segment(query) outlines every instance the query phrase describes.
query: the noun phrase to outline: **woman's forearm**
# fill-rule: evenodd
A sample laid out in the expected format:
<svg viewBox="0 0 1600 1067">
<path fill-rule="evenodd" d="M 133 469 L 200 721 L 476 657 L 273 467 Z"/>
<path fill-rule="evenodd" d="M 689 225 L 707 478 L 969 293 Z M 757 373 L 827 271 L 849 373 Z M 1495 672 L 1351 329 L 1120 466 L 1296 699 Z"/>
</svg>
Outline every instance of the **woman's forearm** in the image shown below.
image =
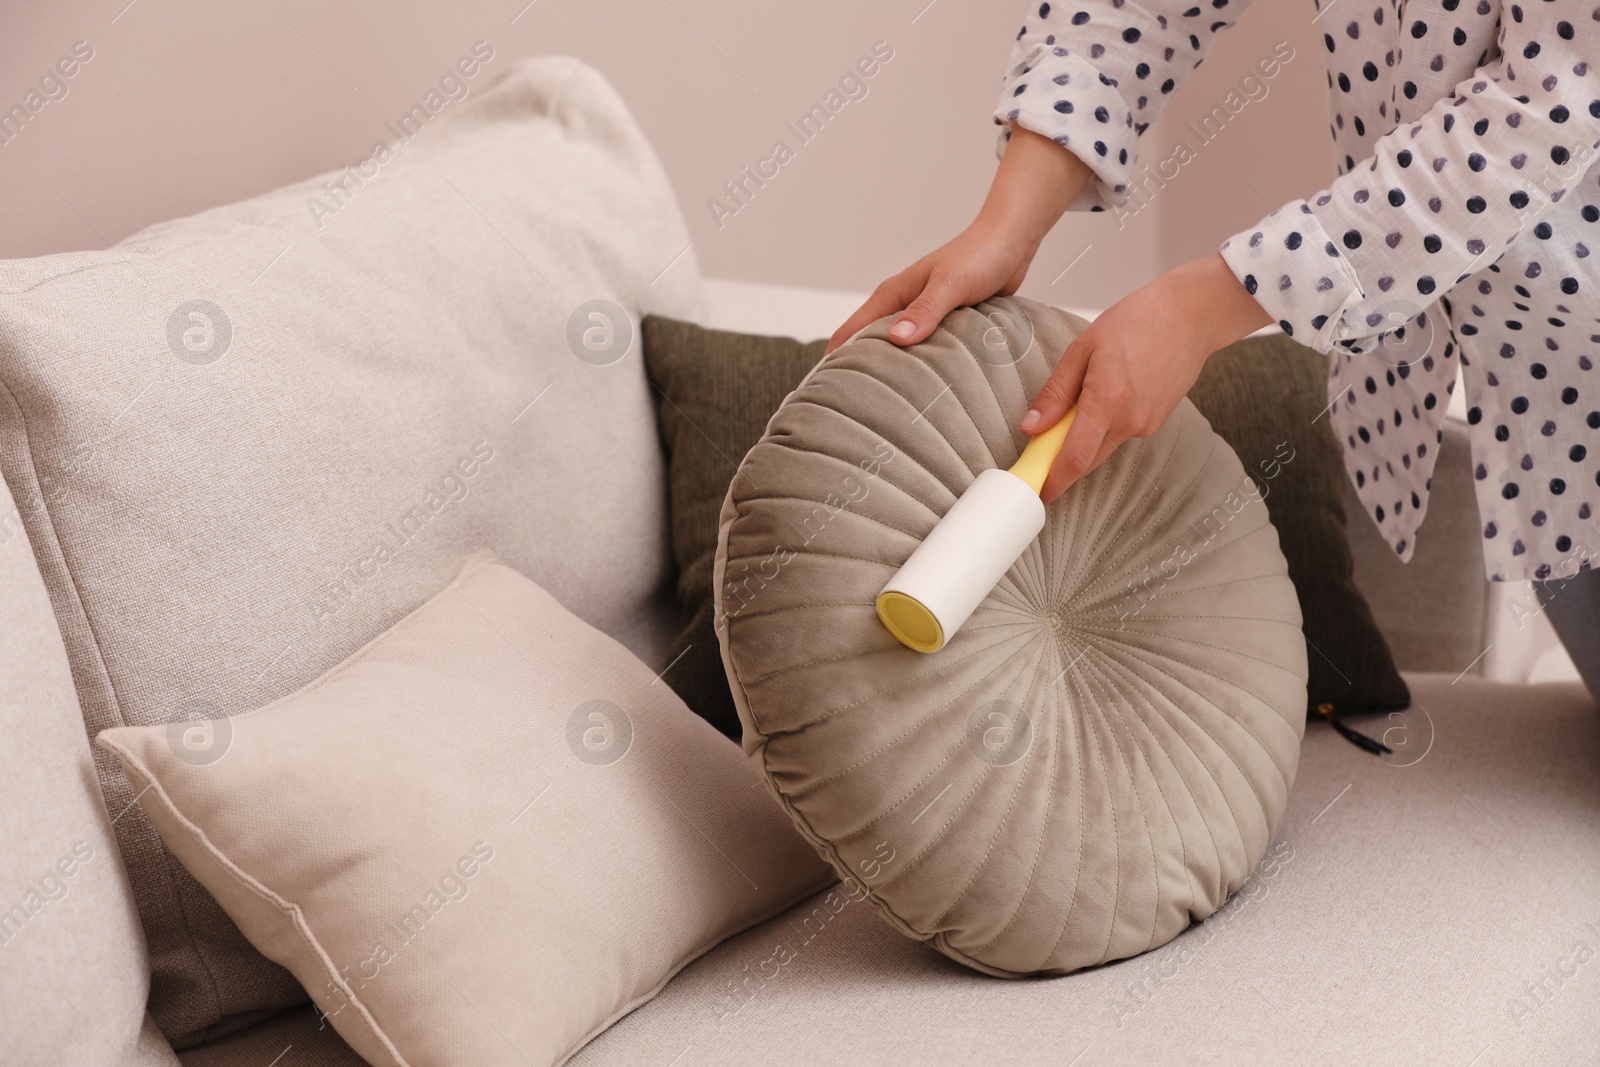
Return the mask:
<svg viewBox="0 0 1600 1067">
<path fill-rule="evenodd" d="M 1092 178 L 1092 171 L 1075 154 L 1047 138 L 1017 126 L 1008 143 L 976 223 L 1023 240 L 1036 247 Z"/>
</svg>

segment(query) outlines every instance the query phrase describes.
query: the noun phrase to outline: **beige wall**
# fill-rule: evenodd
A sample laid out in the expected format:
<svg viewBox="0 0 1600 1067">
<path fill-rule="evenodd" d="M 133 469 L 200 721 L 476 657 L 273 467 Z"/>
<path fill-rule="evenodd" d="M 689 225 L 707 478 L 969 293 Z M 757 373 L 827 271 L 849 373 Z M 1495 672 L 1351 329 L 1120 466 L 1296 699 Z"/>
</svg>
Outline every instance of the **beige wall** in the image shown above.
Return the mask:
<svg viewBox="0 0 1600 1067">
<path fill-rule="evenodd" d="M 0 106 L 10 107 L 82 39 L 95 55 L 0 153 L 0 256 L 26 256 L 105 245 L 151 223 L 243 197 L 362 158 L 396 116 L 433 86 L 440 73 L 481 38 L 497 50 L 490 71 L 522 55 L 575 54 L 603 70 L 628 100 L 671 174 L 706 274 L 835 288 L 866 288 L 950 236 L 975 210 L 994 168 L 992 110 L 999 76 L 1025 6 L 1012 0 L 768 3 L 709 0 L 542 0 L 331 4 L 309 0 L 98 0 L 44 4 L 10 0 L 0 35 Z M 1068 217 L 1043 248 L 1026 292 L 1060 304 L 1103 305 L 1176 263 L 1204 252 L 1269 209 L 1255 187 L 1274 200 L 1310 193 L 1330 178 L 1318 28 L 1309 3 L 1257 3 L 1144 140 L 1149 160 L 1169 155 L 1183 121 L 1209 109 L 1274 40 L 1291 40 L 1297 58 L 1173 181 L 1123 226 L 1109 215 Z M 881 39 L 895 50 L 860 100 L 853 101 L 734 216 L 717 225 L 705 203 L 780 138 L 798 144 L 784 126 L 819 101 L 845 69 Z M 1087 246 L 1090 250 L 1054 285 L 1050 281 Z"/>
</svg>

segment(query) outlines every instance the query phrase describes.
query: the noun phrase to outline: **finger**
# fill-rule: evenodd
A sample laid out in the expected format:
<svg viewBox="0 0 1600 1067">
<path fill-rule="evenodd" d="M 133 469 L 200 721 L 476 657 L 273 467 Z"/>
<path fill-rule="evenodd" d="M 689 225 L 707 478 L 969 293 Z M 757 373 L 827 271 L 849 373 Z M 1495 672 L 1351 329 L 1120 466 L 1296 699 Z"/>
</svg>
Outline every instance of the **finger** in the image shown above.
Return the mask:
<svg viewBox="0 0 1600 1067">
<path fill-rule="evenodd" d="M 1110 460 L 1112 456 L 1116 454 L 1122 443 L 1126 442 L 1126 438 L 1120 441 L 1116 440 L 1116 435 L 1108 435 L 1103 438 L 1089 467 L 1090 474 Z"/>
<path fill-rule="evenodd" d="M 832 336 L 824 354 L 829 354 L 870 323 L 904 309 L 922 289 L 926 280 L 927 268 L 926 261 L 921 261 L 905 271 L 891 277 L 877 287 L 868 299 Z"/>
<path fill-rule="evenodd" d="M 1094 470 L 1125 440 L 1127 435 L 1119 431 L 1107 404 L 1100 400 L 1092 388 L 1086 387 L 1077 406 L 1078 412 L 1041 491 L 1041 497 L 1048 505 L 1073 484 Z"/>
<path fill-rule="evenodd" d="M 1092 350 L 1092 342 L 1085 340 L 1085 335 L 1081 335 L 1069 345 L 1022 420 L 1019 427 L 1023 433 L 1035 435 L 1055 425 L 1075 403 L 1082 386 L 1084 373 Z"/>
<path fill-rule="evenodd" d="M 903 313 L 889 331 L 890 340 L 902 346 L 918 343 L 930 336 L 945 316 L 962 303 L 962 294 L 948 276 L 935 267 L 930 270 L 921 292 L 906 306 Z"/>
<path fill-rule="evenodd" d="M 1136 414 L 1132 415 L 1124 414 L 1120 427 L 1112 429 L 1102 442 L 1089 469 L 1090 473 L 1111 459 L 1123 445 L 1136 438 L 1146 438 L 1158 431 L 1166 420 L 1157 423 L 1153 429 L 1149 428 L 1150 424 Z M 1139 468 L 1124 452 L 1121 457 L 1138 472 Z M 1146 481 L 1150 480 L 1140 472 Z"/>
</svg>

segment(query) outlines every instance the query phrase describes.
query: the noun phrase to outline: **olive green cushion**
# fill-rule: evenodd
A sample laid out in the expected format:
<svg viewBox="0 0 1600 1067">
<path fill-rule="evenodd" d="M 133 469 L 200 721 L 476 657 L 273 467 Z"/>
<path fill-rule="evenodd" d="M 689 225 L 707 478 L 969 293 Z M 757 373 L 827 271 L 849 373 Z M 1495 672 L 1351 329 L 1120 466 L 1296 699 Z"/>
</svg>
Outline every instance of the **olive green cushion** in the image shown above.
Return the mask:
<svg viewBox="0 0 1600 1067">
<path fill-rule="evenodd" d="M 760 337 L 709 329 L 673 319 L 651 316 L 644 318 L 641 330 L 646 367 L 656 395 L 661 433 L 669 461 L 671 537 L 678 572 L 677 591 L 682 613 L 681 629 L 668 651 L 664 679 L 688 706 L 728 736 L 738 739 L 740 726 L 723 669 L 713 622 L 712 570 L 719 510 L 741 459 L 760 437 L 774 410 L 822 356 L 825 341 L 803 344 L 787 338 Z"/>
<path fill-rule="evenodd" d="M 900 646 L 876 620 L 874 596 L 980 471 L 1013 463 L 1026 439 L 1015 426 L 1083 320 L 1029 301 L 1005 298 L 952 313 L 928 341 L 905 351 L 887 342 L 885 318 L 822 362 L 784 403 L 742 463 L 722 509 L 714 578 L 724 663 L 744 729 L 744 747 L 803 835 L 900 930 L 988 974 L 1061 973 L 1150 950 L 1216 910 L 1243 882 L 1270 842 L 1296 769 L 1306 702 L 1306 651 L 1297 599 L 1266 510 L 1238 458 L 1187 400 L 1158 434 L 1130 442 L 1050 507 L 1046 529 L 943 650 L 927 657 Z"/>
<path fill-rule="evenodd" d="M 1355 583 L 1345 508 L 1346 478 L 1341 448 L 1327 419 L 1327 358 L 1280 333 L 1244 339 L 1212 355 L 1188 396 L 1238 454 L 1262 489 L 1304 613 L 1309 665 L 1308 692 L 1312 705 L 1328 704 L 1340 712 L 1391 711 L 1408 707 L 1411 696 L 1368 604 Z M 1363 524 L 1368 520 L 1358 512 L 1352 520 Z"/>
</svg>

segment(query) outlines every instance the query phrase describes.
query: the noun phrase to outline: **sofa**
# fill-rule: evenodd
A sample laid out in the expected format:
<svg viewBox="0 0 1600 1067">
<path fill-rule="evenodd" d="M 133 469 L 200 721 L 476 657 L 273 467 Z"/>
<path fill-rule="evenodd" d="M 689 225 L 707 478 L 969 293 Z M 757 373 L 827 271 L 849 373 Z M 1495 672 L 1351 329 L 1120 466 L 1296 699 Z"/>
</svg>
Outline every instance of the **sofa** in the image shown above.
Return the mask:
<svg viewBox="0 0 1600 1067">
<path fill-rule="evenodd" d="M 568 342 L 572 311 L 592 299 L 723 328 L 812 339 L 830 333 L 859 296 L 702 278 L 664 174 L 604 79 L 570 59 L 520 64 L 327 218 L 300 210 L 323 180 L 148 231 L 106 251 L 0 264 L 0 465 L 9 499 L 0 501 L 0 700 L 18 766 L 8 782 L 0 954 L 0 1062 L 282 1067 L 361 1064 L 283 972 L 247 968 L 248 945 L 184 971 L 182 935 L 210 922 L 227 945 L 226 922 L 162 850 L 113 761 L 89 743 L 107 725 L 173 722 L 194 699 L 242 712 L 296 689 L 418 605 L 469 551 L 487 546 L 657 670 L 674 629 L 663 461 L 641 358 L 586 362 Z M 1402 567 L 1360 519 L 1350 524 L 1357 577 L 1411 687 L 1412 707 L 1364 724 L 1394 750 L 1376 759 L 1317 723 L 1309 725 L 1287 813 L 1254 876 L 1214 915 L 1146 955 L 1060 978 L 1007 981 L 975 974 L 896 932 L 856 900 L 818 896 L 715 947 L 570 1058 L 573 1065 L 813 1064 L 1594 1063 L 1600 1011 L 1600 798 L 1600 713 L 1576 682 L 1528 684 L 1487 677 L 1486 647 L 1508 640 L 1504 593 L 1483 581 L 1464 425 L 1448 424 L 1427 525 L 1412 563 Z M 371 576 L 345 563 L 482 439 L 502 466 L 445 503 Z M 188 298 L 228 310 L 226 344 L 206 306 L 178 316 Z M 755 791 L 728 804 L 770 804 Z"/>
</svg>

